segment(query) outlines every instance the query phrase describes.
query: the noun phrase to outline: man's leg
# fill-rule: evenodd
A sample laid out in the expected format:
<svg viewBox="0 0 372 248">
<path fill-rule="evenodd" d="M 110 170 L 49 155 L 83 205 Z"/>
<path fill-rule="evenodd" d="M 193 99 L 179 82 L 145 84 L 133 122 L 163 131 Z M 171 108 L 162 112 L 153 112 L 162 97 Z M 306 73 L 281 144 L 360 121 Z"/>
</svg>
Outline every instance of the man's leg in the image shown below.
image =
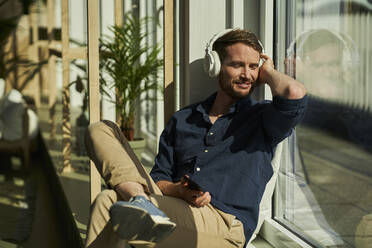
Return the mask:
<svg viewBox="0 0 372 248">
<path fill-rule="evenodd" d="M 118 241 L 116 234 L 113 234 L 111 220 L 109 223 L 109 210 L 114 203 L 118 200 L 125 201 L 129 200 L 131 197 L 139 195 L 148 198 L 147 194 L 153 193 L 161 195 L 161 191 L 146 172 L 138 159 L 135 155 L 121 131 L 115 123 L 108 121 L 102 121 L 89 126 L 85 139 L 85 143 L 88 155 L 93 161 L 99 172 L 109 186 L 116 190 L 109 193 L 106 192 L 99 195 L 92 207 L 90 224 L 89 225 L 86 245 L 88 246 L 92 243 L 98 243 L 103 240 L 106 242 L 114 240 Z"/>
<path fill-rule="evenodd" d="M 107 247 L 113 248 L 117 247 L 124 248 L 127 241 L 121 240 L 113 230 L 112 225 L 110 218 L 109 211 L 110 207 L 118 200 L 118 194 L 113 190 L 104 190 L 97 196 L 91 207 L 90 218 L 88 226 L 86 243 L 86 247 L 92 248 Z"/>
<path fill-rule="evenodd" d="M 180 199 L 171 197 L 151 194 L 150 198 L 154 205 L 166 213 L 169 218 L 178 225 L 175 230 L 169 237 L 157 244 L 149 242 L 139 241 L 131 241 L 127 242 L 134 247 L 139 247 L 180 248 L 200 248 L 211 247 L 216 248 L 243 247 L 244 243 L 244 236 L 242 223 L 236 220 L 233 215 L 227 214 L 214 208 L 210 205 L 200 208 L 194 207 Z M 119 238 L 113 229 L 109 214 L 109 210 L 113 204 L 117 201 L 117 193 L 112 190 L 106 190 L 101 192 L 92 206 L 92 216 L 88 231 L 87 242 L 87 247 L 123 247 L 126 242 Z"/>
<path fill-rule="evenodd" d="M 159 195 L 150 195 L 151 201 L 169 217 L 171 221 L 175 222 L 177 226 L 175 230 L 170 236 L 159 243 L 157 243 L 155 247 L 166 248 L 203 248 L 207 247 L 222 248 L 243 247 L 245 242 L 243 226 L 241 222 L 236 219 L 233 215 L 225 213 L 215 208 L 209 204 L 203 207 L 198 208 L 191 205 L 184 200 L 172 197 Z"/>
<path fill-rule="evenodd" d="M 118 192 L 123 200 L 128 201 L 131 197 L 139 195 L 145 197 L 148 201 L 149 199 L 149 198 L 147 194 L 145 192 L 144 188 L 140 183 L 136 182 L 124 182 L 115 186 L 115 191 Z"/>
<path fill-rule="evenodd" d="M 88 156 L 92 159 L 99 172 L 109 186 L 117 191 L 123 200 L 127 200 L 134 192 L 142 195 L 142 189 L 147 193 L 162 194 L 160 190 L 151 178 L 147 173 L 129 145 L 123 134 L 117 125 L 110 121 L 100 121 L 89 126 L 85 138 L 85 143 Z M 143 185 L 140 188 L 138 184 Z"/>
</svg>

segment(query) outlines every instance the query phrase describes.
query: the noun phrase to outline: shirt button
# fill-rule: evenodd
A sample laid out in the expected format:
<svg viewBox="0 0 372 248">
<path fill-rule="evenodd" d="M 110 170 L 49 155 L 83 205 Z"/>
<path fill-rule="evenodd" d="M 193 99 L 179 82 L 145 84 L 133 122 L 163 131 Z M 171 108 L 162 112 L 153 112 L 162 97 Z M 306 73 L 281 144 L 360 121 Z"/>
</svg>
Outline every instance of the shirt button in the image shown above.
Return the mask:
<svg viewBox="0 0 372 248">
<path fill-rule="evenodd" d="M 206 149 L 203 151 L 206 153 L 209 151 Z"/>
<path fill-rule="evenodd" d="M 196 171 L 200 171 L 200 168 L 198 167 L 197 166 Z"/>
</svg>

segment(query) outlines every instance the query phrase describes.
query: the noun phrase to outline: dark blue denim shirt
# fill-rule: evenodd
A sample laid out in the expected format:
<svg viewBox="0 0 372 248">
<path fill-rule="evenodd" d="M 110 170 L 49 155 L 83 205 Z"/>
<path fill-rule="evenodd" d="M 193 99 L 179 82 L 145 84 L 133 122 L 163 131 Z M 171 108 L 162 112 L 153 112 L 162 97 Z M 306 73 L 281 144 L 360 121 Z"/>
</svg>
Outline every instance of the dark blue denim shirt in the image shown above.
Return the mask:
<svg viewBox="0 0 372 248">
<path fill-rule="evenodd" d="M 306 96 L 298 100 L 289 100 L 275 95 L 272 101 L 257 102 L 248 97 L 241 99 L 236 103 L 232 105 L 228 113 L 219 118 L 213 125 L 208 115 L 216 96 L 216 92 L 203 102 L 191 105 L 180 110 L 173 115 L 160 137 L 159 152 L 155 160 L 155 164 L 150 174 L 155 182 L 162 180 L 178 182 L 185 173 L 205 191 L 211 192 L 211 205 L 227 213 L 233 214 L 243 223 L 246 240 L 250 238 L 257 224 L 259 211 L 259 204 L 266 185 L 273 173 L 271 162 L 276 145 L 290 134 L 295 125 L 303 118 L 306 106 Z"/>
</svg>

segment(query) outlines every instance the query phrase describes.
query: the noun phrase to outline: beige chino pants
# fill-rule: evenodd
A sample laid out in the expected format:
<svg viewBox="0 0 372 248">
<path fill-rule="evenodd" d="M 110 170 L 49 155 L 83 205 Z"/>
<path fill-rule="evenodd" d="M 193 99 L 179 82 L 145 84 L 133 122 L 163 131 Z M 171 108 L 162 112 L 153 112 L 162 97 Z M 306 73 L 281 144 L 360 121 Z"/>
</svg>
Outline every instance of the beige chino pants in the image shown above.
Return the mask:
<svg viewBox="0 0 372 248">
<path fill-rule="evenodd" d="M 245 242 L 242 223 L 236 219 L 233 215 L 225 213 L 215 208 L 210 204 L 204 207 L 199 208 L 192 205 L 181 199 L 167 196 L 164 196 L 147 172 L 146 172 L 116 124 L 109 121 L 102 121 L 89 126 L 85 141 L 89 157 L 92 159 L 99 172 L 109 186 L 113 188 L 119 183 L 128 181 L 137 182 L 143 185 L 146 192 L 148 193 L 153 204 L 163 211 L 171 220 L 177 224 L 176 230 L 166 239 L 161 242 L 156 244 L 143 241 L 130 241 L 129 244 L 135 247 L 151 247 L 188 248 L 199 247 L 197 248 L 239 247 L 243 247 Z M 121 200 L 119 195 L 113 190 L 104 190 L 97 197 L 92 205 L 91 210 L 90 222 L 88 228 L 86 247 L 125 247 L 126 241 L 120 239 L 113 230 L 110 222 L 109 209 L 116 201 Z"/>
</svg>

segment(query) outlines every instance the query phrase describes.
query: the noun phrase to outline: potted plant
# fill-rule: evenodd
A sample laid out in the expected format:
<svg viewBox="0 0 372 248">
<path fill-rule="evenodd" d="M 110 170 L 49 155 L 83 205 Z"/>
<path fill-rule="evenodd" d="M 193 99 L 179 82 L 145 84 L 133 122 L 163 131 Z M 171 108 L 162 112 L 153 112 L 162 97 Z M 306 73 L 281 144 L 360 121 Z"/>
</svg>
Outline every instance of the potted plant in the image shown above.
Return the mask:
<svg viewBox="0 0 372 248">
<path fill-rule="evenodd" d="M 110 27 L 114 37 L 106 37 L 100 40 L 100 83 L 106 85 L 112 85 L 116 90 L 116 110 L 119 117 L 119 124 L 126 138 L 130 141 L 134 141 L 134 125 L 136 109 L 136 101 L 140 98 L 141 94 L 149 90 L 155 90 L 159 88 L 155 75 L 163 67 L 163 60 L 159 57 L 161 50 L 159 44 L 152 46 L 146 44 L 145 40 L 149 34 L 146 30 L 146 25 L 153 19 L 147 18 L 138 18 L 131 11 L 125 15 L 123 25 Z M 108 80 L 102 75 L 106 72 L 111 79 Z"/>
</svg>

